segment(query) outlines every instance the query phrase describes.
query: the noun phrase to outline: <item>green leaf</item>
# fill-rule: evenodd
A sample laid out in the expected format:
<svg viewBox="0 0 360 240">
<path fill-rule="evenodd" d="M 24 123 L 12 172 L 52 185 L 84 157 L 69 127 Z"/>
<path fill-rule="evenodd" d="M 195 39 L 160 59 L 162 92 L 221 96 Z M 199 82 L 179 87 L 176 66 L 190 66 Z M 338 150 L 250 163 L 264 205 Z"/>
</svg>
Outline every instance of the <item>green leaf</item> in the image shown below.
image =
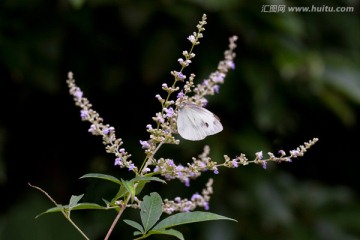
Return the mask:
<svg viewBox="0 0 360 240">
<path fill-rule="evenodd" d="M 90 174 L 86 174 L 81 177 L 80 178 L 80 179 L 85 178 L 97 178 L 106 180 L 114 182 L 120 185 L 121 185 L 121 181 L 115 177 L 114 177 L 110 175 L 103 174 L 97 173 L 88 173 Z"/>
<path fill-rule="evenodd" d="M 73 205 L 71 209 L 72 210 L 78 210 L 91 209 L 106 210 L 110 209 L 110 208 L 93 203 L 78 203 L 80 204 Z M 36 218 L 44 214 L 60 212 L 67 211 L 69 211 L 70 208 L 69 205 L 59 205 L 59 206 L 51 208 L 40 214 L 36 216 Z"/>
<path fill-rule="evenodd" d="M 136 222 L 131 220 L 126 219 L 122 221 L 126 222 L 125 223 L 135 228 L 140 231 L 140 232 L 144 234 L 144 229 L 140 224 Z"/>
<path fill-rule="evenodd" d="M 172 229 L 161 229 L 157 230 L 153 230 L 149 231 L 149 234 L 148 235 L 158 234 L 169 235 L 176 237 L 181 240 L 184 240 L 183 234 L 180 232 L 176 230 Z"/>
<path fill-rule="evenodd" d="M 69 203 L 69 209 L 72 209 L 76 204 L 77 206 L 77 204 L 81 199 L 84 195 L 84 194 L 80 195 L 77 195 L 79 196 L 73 195 L 71 197 Z"/>
<path fill-rule="evenodd" d="M 78 210 L 91 209 L 106 210 L 110 209 L 108 207 L 99 205 L 94 203 L 80 203 L 76 205 L 71 209 L 74 210 Z"/>
<path fill-rule="evenodd" d="M 135 195 L 135 191 L 134 182 L 132 181 L 126 181 L 122 179 L 121 178 L 122 184 L 126 189 L 129 194 L 130 194 L 132 202 L 134 199 Z"/>
<path fill-rule="evenodd" d="M 144 195 L 143 201 L 140 206 L 141 211 L 140 212 L 141 220 L 146 233 L 157 221 L 158 221 L 162 213 L 162 200 L 159 194 L 155 192 L 154 192 L 149 195 L 145 196 Z"/>
<path fill-rule="evenodd" d="M 119 189 L 119 190 L 115 196 L 111 201 L 111 204 L 114 204 L 116 200 L 117 201 L 120 197 L 121 199 L 127 192 L 127 191 L 123 184 L 122 184 Z"/>
<path fill-rule="evenodd" d="M 54 207 L 46 210 L 46 211 L 39 214 L 34 218 L 37 218 L 45 214 L 51 213 L 62 212 L 68 207 L 66 206 L 59 205 L 56 207 Z"/>
<path fill-rule="evenodd" d="M 154 181 L 161 182 L 166 184 L 166 180 L 165 182 L 163 179 L 156 177 L 152 177 L 140 176 L 142 177 L 137 177 L 131 180 L 134 181 Z"/>
<path fill-rule="evenodd" d="M 179 225 L 197 222 L 207 221 L 214 220 L 230 220 L 235 221 L 237 220 L 233 219 L 216 214 L 208 212 L 195 211 L 195 212 L 180 213 L 176 214 L 175 214 L 164 219 L 156 225 L 153 229 L 154 230 L 164 229 L 172 227 Z"/>
</svg>

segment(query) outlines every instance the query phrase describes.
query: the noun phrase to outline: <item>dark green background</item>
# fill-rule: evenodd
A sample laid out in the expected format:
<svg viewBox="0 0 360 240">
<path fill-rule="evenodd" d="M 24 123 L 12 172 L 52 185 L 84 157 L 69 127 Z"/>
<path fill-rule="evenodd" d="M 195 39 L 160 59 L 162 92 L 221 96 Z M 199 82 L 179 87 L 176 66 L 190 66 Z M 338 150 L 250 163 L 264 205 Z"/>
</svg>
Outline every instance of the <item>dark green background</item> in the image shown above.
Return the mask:
<svg viewBox="0 0 360 240">
<path fill-rule="evenodd" d="M 101 198 L 109 199 L 116 190 L 113 185 L 100 181 L 78 180 L 80 176 L 90 172 L 100 172 L 127 179 L 131 177 L 126 170 L 119 170 L 113 166 L 114 158 L 105 152 L 100 138 L 87 133 L 89 124 L 81 121 L 78 108 L 74 106 L 65 82 L 68 71 L 73 71 L 78 84 L 105 121 L 115 127 L 118 136 L 124 140 L 126 150 L 133 155 L 132 159 L 138 166 L 145 156 L 138 141 L 149 139 L 145 127 L 160 107 L 154 96 L 161 93 L 161 83 L 172 83 L 171 70 L 180 70 L 177 60 L 190 45 L 186 38 L 193 32 L 203 13 L 208 14 L 208 24 L 200 45 L 195 49 L 196 57 L 185 73 L 195 73 L 198 83 L 214 71 L 228 44 L 228 38 L 233 35 L 239 36 L 235 71 L 230 71 L 218 95 L 209 98 L 208 108 L 219 116 L 224 126 L 224 131 L 201 142 L 181 141 L 180 146 L 164 146 L 158 156 L 170 157 L 184 164 L 202 151 L 202 146 L 207 143 L 211 147 L 213 160 L 221 162 L 224 154 L 234 157 L 244 152 L 251 159 L 258 150 L 277 152 L 279 149 L 290 150 L 317 136 L 320 140 L 305 156 L 290 163 L 269 164 L 266 171 L 259 166 L 251 165 L 237 169 L 220 169 L 220 174 L 205 173 L 198 181 L 192 181 L 190 189 L 174 181 L 167 185 L 153 184 L 144 193 L 159 191 L 164 198 L 185 197 L 190 198 L 192 193 L 200 191 L 209 176 L 215 178 L 214 193 L 210 203 L 210 211 L 237 219 L 238 223 L 223 221 L 200 223 L 181 227 L 186 239 L 322 239 L 347 240 L 360 239 L 359 166 L 360 69 L 360 34 L 359 1 L 260 1 L 256 2 L 233 0 L 138 0 L 77 0 L 48 1 L 2 0 L 0 4 L 0 182 L 1 191 L 0 239 L 82 239 L 60 214 L 42 216 L 35 220 L 35 216 L 53 205 L 41 193 L 29 187 L 28 182 L 41 187 L 60 203 L 66 204 L 71 195 L 85 194 L 84 201 L 101 202 Z M 92 239 L 102 239 L 115 216 L 115 212 L 87 211 L 73 213 L 73 217 Z M 342 13 L 261 13 L 262 6 L 279 4 L 290 6 L 354 6 L 354 12 Z M 132 229 L 120 221 L 111 239 L 131 239 Z M 129 210 L 124 217 L 137 219 L 138 212 Z"/>
</svg>

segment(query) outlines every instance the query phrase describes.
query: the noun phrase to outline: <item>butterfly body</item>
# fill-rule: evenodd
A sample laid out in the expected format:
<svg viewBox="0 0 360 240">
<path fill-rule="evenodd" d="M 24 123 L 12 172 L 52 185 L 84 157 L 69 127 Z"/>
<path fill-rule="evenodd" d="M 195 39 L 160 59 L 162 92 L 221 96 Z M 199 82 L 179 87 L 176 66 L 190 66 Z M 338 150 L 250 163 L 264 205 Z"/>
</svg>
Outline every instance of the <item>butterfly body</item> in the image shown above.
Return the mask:
<svg viewBox="0 0 360 240">
<path fill-rule="evenodd" d="M 178 112 L 177 123 L 178 133 L 185 139 L 194 141 L 203 140 L 206 136 L 213 135 L 223 130 L 223 127 L 219 120 L 217 116 L 208 110 L 204 108 L 197 105 L 188 103 L 181 107 Z"/>
</svg>

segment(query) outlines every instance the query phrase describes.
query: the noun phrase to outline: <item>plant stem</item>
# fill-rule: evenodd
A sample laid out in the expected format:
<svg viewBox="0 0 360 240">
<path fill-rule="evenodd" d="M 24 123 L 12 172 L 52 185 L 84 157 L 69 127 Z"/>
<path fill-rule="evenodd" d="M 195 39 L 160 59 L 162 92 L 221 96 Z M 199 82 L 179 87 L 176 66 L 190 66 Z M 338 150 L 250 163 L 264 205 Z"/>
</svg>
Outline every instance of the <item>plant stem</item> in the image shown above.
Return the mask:
<svg viewBox="0 0 360 240">
<path fill-rule="evenodd" d="M 107 234 L 104 239 L 104 240 L 108 240 L 117 223 L 125 209 L 129 200 L 130 200 L 131 195 L 130 194 L 122 205 L 119 211 L 110 228 L 107 233 Z"/>
</svg>

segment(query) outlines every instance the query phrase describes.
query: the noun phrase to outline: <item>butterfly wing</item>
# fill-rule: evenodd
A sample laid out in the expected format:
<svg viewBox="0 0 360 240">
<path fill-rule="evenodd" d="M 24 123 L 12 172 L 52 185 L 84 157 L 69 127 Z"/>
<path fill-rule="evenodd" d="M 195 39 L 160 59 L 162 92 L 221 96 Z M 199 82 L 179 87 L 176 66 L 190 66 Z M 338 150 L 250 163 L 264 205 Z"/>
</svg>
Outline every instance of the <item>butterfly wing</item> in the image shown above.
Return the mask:
<svg viewBox="0 0 360 240">
<path fill-rule="evenodd" d="M 203 140 L 206 136 L 215 134 L 223 130 L 223 127 L 218 118 L 218 117 L 208 110 L 199 106 L 192 104 L 187 104 L 182 108 L 178 111 L 177 125 L 179 134 L 185 139 L 194 141 Z"/>
</svg>

